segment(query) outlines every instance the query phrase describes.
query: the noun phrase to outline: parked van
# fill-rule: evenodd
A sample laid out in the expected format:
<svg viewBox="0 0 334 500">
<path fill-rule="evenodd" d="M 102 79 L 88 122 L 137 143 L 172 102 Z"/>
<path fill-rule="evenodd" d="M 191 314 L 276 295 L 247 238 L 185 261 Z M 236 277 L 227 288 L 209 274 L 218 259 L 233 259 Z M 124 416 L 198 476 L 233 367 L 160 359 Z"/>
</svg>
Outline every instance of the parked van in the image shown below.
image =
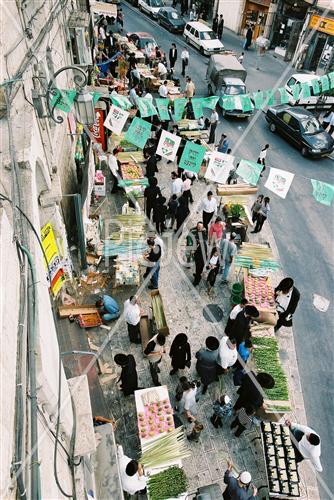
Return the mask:
<svg viewBox="0 0 334 500">
<path fill-rule="evenodd" d="M 224 47 L 223 45 L 209 26 L 203 22 L 188 22 L 185 27 L 183 35 L 186 40 L 186 42 L 193 45 L 200 50 L 201 53 L 205 55 L 209 55 L 223 51 Z"/>
<path fill-rule="evenodd" d="M 306 107 L 309 109 L 315 108 L 322 109 L 331 109 L 332 106 L 334 106 L 334 89 L 325 92 L 321 92 L 317 95 L 314 94 L 312 86 L 312 81 L 316 79 L 319 81 L 320 91 L 321 87 L 320 77 L 317 75 L 308 74 L 304 73 L 299 73 L 297 74 L 293 74 L 288 80 L 285 85 L 285 88 L 289 96 L 289 104 L 301 106 Z M 307 98 L 294 99 L 292 89 L 294 85 L 303 83 L 307 83 L 310 87 L 311 96 Z"/>
<path fill-rule="evenodd" d="M 218 102 L 222 109 L 223 116 L 228 115 L 239 117 L 249 117 L 254 111 L 242 111 L 241 99 L 236 96 L 247 94 L 245 82 L 247 74 L 246 70 L 240 63 L 235 56 L 231 55 L 218 54 L 210 57 L 207 71 L 208 91 L 208 95 L 215 95 L 221 97 Z M 230 110 L 223 109 L 223 98 L 229 96 L 237 97 L 235 98 L 236 109 Z"/>
</svg>

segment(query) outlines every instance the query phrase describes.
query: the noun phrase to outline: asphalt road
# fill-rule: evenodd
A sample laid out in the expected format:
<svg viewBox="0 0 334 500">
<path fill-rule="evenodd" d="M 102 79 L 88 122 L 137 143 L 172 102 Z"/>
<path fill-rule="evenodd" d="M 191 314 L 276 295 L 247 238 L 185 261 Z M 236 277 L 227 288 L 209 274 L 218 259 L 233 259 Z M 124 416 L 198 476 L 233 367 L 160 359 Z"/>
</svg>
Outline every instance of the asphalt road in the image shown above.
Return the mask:
<svg viewBox="0 0 334 500">
<path fill-rule="evenodd" d="M 329 492 L 321 485 L 323 479 L 330 491 L 334 493 L 334 474 L 330 473 L 333 462 L 334 438 L 332 419 L 334 414 L 333 365 L 333 334 L 334 330 L 333 311 L 333 210 L 315 201 L 312 196 L 312 188 L 308 178 L 314 178 L 334 185 L 334 161 L 330 158 L 318 160 L 306 159 L 281 137 L 270 132 L 261 112 L 251 120 L 226 120 L 222 118 L 218 130 L 227 134 L 233 154 L 239 157 L 256 161 L 261 148 L 266 143 L 270 144 L 267 163 L 271 166 L 288 170 L 296 175 L 286 199 L 282 200 L 264 188 L 259 191 L 271 197 L 271 214 L 269 219 L 273 230 L 283 266 L 287 276 L 293 277 L 301 295 L 301 301 L 294 320 L 294 333 L 298 364 L 302 385 L 308 423 L 312 427 L 322 436 L 322 461 L 324 470 L 319 479 L 320 495 L 322 500 L 332 498 Z M 269 89 L 276 85 L 283 85 L 294 70 L 288 67 L 286 63 L 268 54 L 260 62 L 260 70 L 256 70 L 256 54 L 252 51 L 247 51 L 244 60 L 244 65 L 248 72 L 247 85 L 250 91 Z M 179 53 L 186 44 L 181 35 L 173 35 L 133 7 L 124 3 L 125 31 L 146 31 L 153 35 L 162 48 L 167 52 L 172 41 L 176 42 Z M 197 50 L 188 46 L 190 57 L 188 73 L 196 84 L 196 95 L 207 95 L 207 86 L 205 76 L 208 58 L 201 56 Z M 241 40 L 233 34 L 225 31 L 223 39 L 226 48 L 241 52 Z M 313 305 L 313 293 L 323 296 L 331 301 L 329 309 L 326 313 L 319 312 Z M 175 74 L 180 75 L 181 68 L 178 60 Z M 185 82 L 181 76 L 181 86 Z"/>
</svg>

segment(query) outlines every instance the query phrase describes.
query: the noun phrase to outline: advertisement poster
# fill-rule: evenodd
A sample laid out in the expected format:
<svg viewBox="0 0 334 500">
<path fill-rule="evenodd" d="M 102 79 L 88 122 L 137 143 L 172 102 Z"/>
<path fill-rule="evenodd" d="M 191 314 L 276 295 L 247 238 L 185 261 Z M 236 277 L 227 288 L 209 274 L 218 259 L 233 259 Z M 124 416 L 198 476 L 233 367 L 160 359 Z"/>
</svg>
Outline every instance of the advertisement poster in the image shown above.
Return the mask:
<svg viewBox="0 0 334 500">
<path fill-rule="evenodd" d="M 326 183 L 313 179 L 311 179 L 311 183 L 313 188 L 313 196 L 318 202 L 327 206 L 331 206 L 333 200 L 334 194 L 334 186 L 330 184 Z"/>
<path fill-rule="evenodd" d="M 245 182 L 255 186 L 257 183 L 259 179 L 263 166 L 262 164 L 259 164 L 255 162 L 247 160 L 241 160 L 238 167 L 236 172 L 238 176 L 242 178 Z"/>
<path fill-rule="evenodd" d="M 284 199 L 286 196 L 289 190 L 295 174 L 283 170 L 274 168 L 270 168 L 269 175 L 265 184 L 265 187 L 273 192 L 277 195 Z"/>
<path fill-rule="evenodd" d="M 94 124 L 90 129 L 91 132 L 95 140 L 95 141 L 100 143 L 104 152 L 106 149 L 106 141 L 104 129 L 104 114 L 103 110 L 99 109 L 95 109 L 95 120 Z"/>
<path fill-rule="evenodd" d="M 118 135 L 120 135 L 123 129 L 129 115 L 128 112 L 114 105 L 112 105 L 108 114 L 104 122 L 104 127 L 105 127 L 113 132 Z"/>
<path fill-rule="evenodd" d="M 148 122 L 139 118 L 135 117 L 132 121 L 130 126 L 125 135 L 125 139 L 132 144 L 133 144 L 142 149 L 143 149 L 147 141 L 150 136 L 151 130 L 151 124 Z"/>
<path fill-rule="evenodd" d="M 60 257 L 56 241 L 54 234 L 53 229 L 50 223 L 47 223 L 41 230 L 41 237 L 42 245 L 46 258 L 50 270 L 51 278 L 51 289 L 54 296 L 56 296 L 62 287 L 65 280 L 65 275 L 64 270 L 62 264 L 62 258 Z M 49 275 L 47 272 L 47 279 L 49 283 Z"/>
<path fill-rule="evenodd" d="M 230 170 L 234 168 L 234 156 L 214 151 L 211 155 L 207 169 L 205 174 L 205 178 L 211 181 L 221 184 L 225 184 L 229 175 Z"/>
<path fill-rule="evenodd" d="M 207 149 L 202 146 L 189 141 L 187 141 L 183 152 L 180 160 L 179 167 L 192 172 L 198 173 L 200 169 L 206 150 Z"/>
<path fill-rule="evenodd" d="M 169 160 L 174 161 L 177 153 L 177 151 L 181 141 L 181 137 L 163 130 L 158 144 L 157 150 L 157 154 Z"/>
</svg>

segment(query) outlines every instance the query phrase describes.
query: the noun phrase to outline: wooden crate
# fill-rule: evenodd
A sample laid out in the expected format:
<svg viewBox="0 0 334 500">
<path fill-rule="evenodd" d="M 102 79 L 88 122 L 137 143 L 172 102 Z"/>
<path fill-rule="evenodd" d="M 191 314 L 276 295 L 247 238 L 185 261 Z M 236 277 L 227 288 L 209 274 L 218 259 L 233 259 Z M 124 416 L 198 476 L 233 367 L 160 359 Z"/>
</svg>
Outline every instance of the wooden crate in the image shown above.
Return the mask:
<svg viewBox="0 0 334 500">
<path fill-rule="evenodd" d="M 144 351 L 148 343 L 152 336 L 152 334 L 150 326 L 150 321 L 147 315 L 143 315 L 140 319 L 140 334 L 141 338 L 142 350 Z"/>
<path fill-rule="evenodd" d="M 102 320 L 100 315 L 97 311 L 93 313 L 85 314 L 79 314 L 77 318 L 79 324 L 81 328 L 90 328 L 99 326 L 102 324 Z"/>
<path fill-rule="evenodd" d="M 162 335 L 169 336 L 169 328 L 168 328 L 165 316 L 163 304 L 161 296 L 159 290 L 155 290 L 151 292 L 151 296 L 153 316 L 155 321 L 158 332 L 164 334 Z"/>
</svg>

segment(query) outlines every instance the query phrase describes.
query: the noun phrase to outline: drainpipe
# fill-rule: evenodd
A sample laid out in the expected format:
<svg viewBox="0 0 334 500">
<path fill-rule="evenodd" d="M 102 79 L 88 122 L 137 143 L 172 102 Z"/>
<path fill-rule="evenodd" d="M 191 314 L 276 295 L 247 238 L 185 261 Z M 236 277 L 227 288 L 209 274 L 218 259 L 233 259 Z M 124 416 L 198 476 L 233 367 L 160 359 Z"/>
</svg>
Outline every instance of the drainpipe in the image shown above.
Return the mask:
<svg viewBox="0 0 334 500">
<path fill-rule="evenodd" d="M 18 243 L 20 249 L 26 256 L 28 261 L 30 272 L 28 280 L 28 365 L 30 385 L 30 392 L 29 396 L 30 404 L 30 430 L 31 452 L 30 469 L 31 467 L 31 498 L 34 500 L 41 500 L 40 469 L 38 450 L 38 446 L 37 395 L 37 331 L 38 303 L 36 283 L 36 272 L 32 256 L 29 250 L 25 247 Z"/>
</svg>

